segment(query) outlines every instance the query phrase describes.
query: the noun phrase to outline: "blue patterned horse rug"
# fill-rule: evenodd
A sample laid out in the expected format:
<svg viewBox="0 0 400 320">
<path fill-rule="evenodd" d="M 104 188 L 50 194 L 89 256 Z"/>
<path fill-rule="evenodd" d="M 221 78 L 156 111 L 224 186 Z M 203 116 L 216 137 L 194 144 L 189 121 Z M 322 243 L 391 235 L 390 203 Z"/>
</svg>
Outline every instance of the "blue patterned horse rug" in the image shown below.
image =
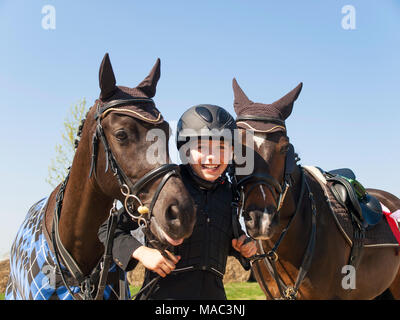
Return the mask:
<svg viewBox="0 0 400 320">
<path fill-rule="evenodd" d="M 57 266 L 56 260 L 44 231 L 45 225 L 44 220 L 47 198 L 41 200 L 32 206 L 18 232 L 11 249 L 10 260 L 10 274 L 5 295 L 5 300 L 70 300 L 74 299 L 64 284 L 61 277 L 60 271 Z M 104 293 L 104 299 L 117 299 L 119 292 L 119 275 L 118 268 L 113 261 L 109 271 L 107 283 Z M 73 293 L 79 296 L 82 292 L 77 282 L 65 268 L 61 266 L 67 283 Z M 129 291 L 128 289 L 125 296 L 129 297 Z"/>
</svg>

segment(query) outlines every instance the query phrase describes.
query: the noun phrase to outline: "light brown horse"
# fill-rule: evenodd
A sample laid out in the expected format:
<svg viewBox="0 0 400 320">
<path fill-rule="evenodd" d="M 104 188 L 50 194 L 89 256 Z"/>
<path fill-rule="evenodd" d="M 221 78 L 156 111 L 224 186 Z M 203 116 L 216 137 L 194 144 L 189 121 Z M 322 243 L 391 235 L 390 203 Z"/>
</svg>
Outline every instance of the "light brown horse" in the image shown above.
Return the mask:
<svg viewBox="0 0 400 320">
<path fill-rule="evenodd" d="M 57 248 L 63 266 L 67 261 L 61 258 L 62 245 L 75 262 L 79 274 L 87 280 L 98 263 L 104 252 L 104 247 L 98 238 L 99 227 L 108 217 L 115 199 L 121 201 L 132 216 L 147 226 L 155 241 L 162 245 L 175 244 L 191 234 L 195 221 L 195 213 L 192 199 L 186 190 L 180 177 L 177 165 L 170 164 L 168 150 L 169 126 L 155 106 L 153 100 L 160 75 L 160 62 L 159 58 L 150 73 L 137 87 L 131 88 L 116 85 L 115 76 L 107 53 L 101 64 L 99 73 L 100 97 L 90 109 L 81 129 L 80 140 L 70 169 L 69 178 L 52 192 L 44 209 L 44 218 L 31 209 L 14 243 L 11 254 L 11 274 L 6 297 L 12 299 L 71 299 L 59 278 L 53 284 L 47 273 L 55 268 L 60 273 L 59 267 L 54 261 L 54 248 L 50 239 L 54 237 L 54 224 L 58 225 L 59 242 Z M 83 292 L 86 285 L 77 279 L 72 279 L 68 285 L 77 287 L 74 292 Z M 40 219 L 45 221 L 46 241 L 42 236 Z M 112 284 L 114 293 L 118 292 L 118 278 L 116 278 Z M 156 142 L 147 136 L 151 130 L 155 131 Z M 24 240 L 29 234 L 34 240 L 28 243 Z M 55 213 L 59 214 L 59 219 L 54 220 Z M 37 256 L 40 249 L 43 253 L 42 257 Z M 40 247 L 34 248 L 35 243 L 39 243 Z M 64 269 L 63 273 L 67 276 L 68 272 Z M 36 274 L 31 275 L 33 268 Z M 139 206 L 142 214 L 138 214 Z M 46 248 L 51 247 L 52 253 Z"/>
<path fill-rule="evenodd" d="M 297 160 L 286 133 L 285 121 L 290 114 L 294 103 L 302 89 L 302 84 L 277 101 L 269 105 L 251 102 L 234 79 L 233 84 L 235 101 L 234 106 L 238 116 L 237 123 L 243 136 L 254 133 L 254 138 L 245 147 L 255 151 L 254 170 L 250 176 L 238 176 L 239 183 L 243 189 L 243 215 L 248 234 L 257 240 L 261 259 L 254 261 L 252 268 L 258 282 L 268 298 L 329 299 L 373 299 L 389 289 L 395 298 L 400 298 L 400 290 L 398 273 L 400 262 L 398 247 L 363 247 L 360 263 L 355 270 L 355 286 L 346 286 L 351 269 L 343 269 L 348 263 L 351 249 L 335 222 L 321 186 L 312 175 L 296 164 Z M 367 189 L 367 191 L 393 212 L 400 208 L 400 200 L 392 194 L 379 190 Z M 300 279 L 298 292 L 294 290 L 296 279 Z M 279 275 L 282 281 L 276 282 L 271 275 Z"/>
</svg>

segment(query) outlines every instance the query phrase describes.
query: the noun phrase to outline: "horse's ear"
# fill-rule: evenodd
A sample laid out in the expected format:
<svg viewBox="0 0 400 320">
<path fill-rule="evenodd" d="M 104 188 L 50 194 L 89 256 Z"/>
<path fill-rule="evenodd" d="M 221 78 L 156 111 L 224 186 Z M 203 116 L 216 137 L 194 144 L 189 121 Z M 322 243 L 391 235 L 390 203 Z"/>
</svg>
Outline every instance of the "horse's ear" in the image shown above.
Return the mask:
<svg viewBox="0 0 400 320">
<path fill-rule="evenodd" d="M 149 74 L 136 88 L 140 90 L 149 98 L 151 98 L 155 96 L 156 92 L 156 88 L 158 81 L 160 78 L 160 59 L 158 58 L 155 64 Z"/>
<path fill-rule="evenodd" d="M 110 60 L 108 53 L 106 53 L 104 57 L 100 66 L 99 73 L 99 84 L 101 91 L 100 95 L 100 99 L 105 100 L 112 96 L 114 93 L 116 89 L 116 81 Z"/>
<path fill-rule="evenodd" d="M 282 115 L 284 120 L 288 118 L 292 111 L 294 102 L 295 102 L 299 95 L 302 89 L 303 84 L 302 81 L 299 85 L 290 92 L 280 99 L 274 102 L 271 106 L 272 106 L 280 111 Z"/>
<path fill-rule="evenodd" d="M 234 95 L 234 109 L 236 114 L 239 115 L 244 107 L 250 105 L 248 104 L 254 103 L 250 100 L 249 100 L 245 93 L 243 91 L 238 84 L 235 78 L 233 78 L 232 84 Z"/>
</svg>

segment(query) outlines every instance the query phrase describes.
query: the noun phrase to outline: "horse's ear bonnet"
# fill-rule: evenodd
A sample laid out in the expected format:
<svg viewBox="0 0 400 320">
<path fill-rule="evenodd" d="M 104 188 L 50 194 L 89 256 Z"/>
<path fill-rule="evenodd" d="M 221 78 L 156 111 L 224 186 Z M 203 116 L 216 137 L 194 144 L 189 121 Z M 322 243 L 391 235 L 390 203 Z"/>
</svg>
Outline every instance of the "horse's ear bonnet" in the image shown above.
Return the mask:
<svg viewBox="0 0 400 320">
<path fill-rule="evenodd" d="M 280 113 L 282 116 L 283 120 L 286 120 L 290 115 L 292 111 L 294 102 L 296 101 L 302 89 L 302 83 L 299 84 L 299 85 L 283 97 L 280 99 L 271 104 L 270 107 L 280 111 Z"/>
<path fill-rule="evenodd" d="M 280 99 L 270 104 L 255 103 L 248 98 L 237 82 L 235 77 L 232 82 L 234 94 L 234 108 L 239 120 L 237 122 L 237 126 L 244 129 L 252 129 L 259 132 L 273 132 L 282 131 L 286 132 L 286 128 L 284 121 L 288 118 L 292 111 L 293 105 L 300 93 L 302 88 L 302 82 L 297 87 Z M 240 117 L 246 118 L 246 116 L 264 117 L 269 119 L 272 121 L 262 121 L 252 120 L 240 121 Z"/>
<path fill-rule="evenodd" d="M 149 98 L 151 98 L 155 96 L 156 92 L 156 88 L 158 81 L 160 78 L 160 59 L 158 58 L 155 64 L 149 74 L 136 88 L 140 90 Z"/>
<path fill-rule="evenodd" d="M 135 88 L 130 88 L 122 86 L 116 86 L 116 81 L 108 53 L 106 53 L 100 66 L 99 75 L 99 85 L 101 90 L 100 97 L 100 101 L 104 103 L 116 100 L 127 100 L 135 98 L 144 98 L 150 100 L 147 102 L 139 101 L 136 103 L 130 104 L 126 104 L 120 107 L 108 109 L 111 112 L 131 116 L 143 121 L 154 124 L 158 124 L 164 121 L 162 116 L 152 100 L 156 93 L 156 87 L 160 77 L 160 59 L 158 59 L 147 77 Z"/>
</svg>

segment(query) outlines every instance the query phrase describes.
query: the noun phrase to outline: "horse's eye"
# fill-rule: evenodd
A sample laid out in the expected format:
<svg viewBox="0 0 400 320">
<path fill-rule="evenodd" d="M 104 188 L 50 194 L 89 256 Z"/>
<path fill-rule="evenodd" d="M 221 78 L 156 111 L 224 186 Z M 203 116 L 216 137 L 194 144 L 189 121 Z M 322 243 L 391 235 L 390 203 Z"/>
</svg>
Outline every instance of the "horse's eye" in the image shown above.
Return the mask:
<svg viewBox="0 0 400 320">
<path fill-rule="evenodd" d="M 126 132 L 122 130 L 120 130 L 116 132 L 115 136 L 118 140 L 122 141 L 126 139 L 128 138 L 126 137 L 128 137 Z"/>
<path fill-rule="evenodd" d="M 280 150 L 281 153 L 284 154 L 288 152 L 289 148 L 289 144 L 282 146 Z"/>
<path fill-rule="evenodd" d="M 245 221 L 247 221 L 251 220 L 251 218 L 249 214 L 248 210 L 243 209 L 242 214 Z"/>
</svg>

